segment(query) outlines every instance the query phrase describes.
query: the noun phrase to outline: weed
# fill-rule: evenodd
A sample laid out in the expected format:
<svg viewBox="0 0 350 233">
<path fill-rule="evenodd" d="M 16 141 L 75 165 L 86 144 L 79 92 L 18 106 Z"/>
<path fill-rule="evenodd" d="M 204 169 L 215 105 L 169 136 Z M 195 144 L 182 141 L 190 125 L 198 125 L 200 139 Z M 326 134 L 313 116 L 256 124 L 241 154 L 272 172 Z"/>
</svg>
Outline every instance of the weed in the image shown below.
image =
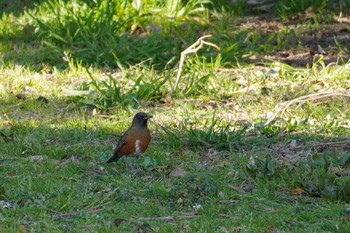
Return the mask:
<svg viewBox="0 0 350 233">
<path fill-rule="evenodd" d="M 237 18 L 250 10 L 241 0 L 230 10 L 231 2 L 222 10 L 222 2 L 196 1 L 84 1 L 29 1 L 26 10 L 13 5 L 2 11 L 0 26 L 1 55 L 0 76 L 0 232 L 46 231 L 103 232 L 121 231 L 192 232 L 347 232 L 350 227 L 348 220 L 349 182 L 349 93 L 349 63 L 333 55 L 346 54 L 348 47 L 346 43 L 347 31 L 343 24 L 325 25 L 318 12 L 313 12 L 313 23 L 298 20 L 298 25 L 269 17 Z M 154 116 L 149 125 L 152 132 L 151 144 L 145 154 L 134 162 L 141 166 L 126 168 L 122 161 L 109 165 L 105 163 L 119 137 L 130 125 L 134 113 L 139 111 L 149 112 Z M 216 45 L 220 50 L 206 46 L 184 59 L 180 77 L 177 78 L 179 55 L 204 35 L 214 35 L 205 45 Z M 281 1 L 285 7 L 295 6 L 292 13 L 289 8 L 282 12 L 286 16 L 298 12 L 308 13 L 299 5 L 309 1 Z M 318 34 L 323 38 L 321 45 L 325 53 L 311 55 L 312 46 L 319 43 Z M 327 17 L 335 21 L 332 10 L 320 5 L 319 11 Z M 18 4 L 17 0 L 5 4 Z"/>
</svg>

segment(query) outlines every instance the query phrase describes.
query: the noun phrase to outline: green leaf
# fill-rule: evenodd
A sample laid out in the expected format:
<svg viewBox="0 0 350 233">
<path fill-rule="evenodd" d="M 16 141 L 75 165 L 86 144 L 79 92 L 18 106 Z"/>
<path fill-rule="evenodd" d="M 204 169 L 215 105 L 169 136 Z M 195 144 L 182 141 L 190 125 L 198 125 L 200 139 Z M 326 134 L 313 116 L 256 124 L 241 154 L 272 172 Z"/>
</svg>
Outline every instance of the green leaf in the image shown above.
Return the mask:
<svg viewBox="0 0 350 233">
<path fill-rule="evenodd" d="M 152 167 L 156 166 L 156 161 L 151 157 L 148 156 L 144 157 L 144 159 L 142 163 L 142 166 L 147 169 L 148 168 L 154 168 Z"/>
<path fill-rule="evenodd" d="M 4 186 L 0 186 L 0 199 L 3 199 L 5 196 L 5 190 Z"/>
<path fill-rule="evenodd" d="M 350 166 L 350 153 L 345 153 L 339 160 L 339 165 L 344 168 L 349 168 Z"/>
<path fill-rule="evenodd" d="M 324 167 L 326 164 L 326 162 L 323 155 L 316 154 L 312 156 L 312 166 L 315 167 Z"/>
<path fill-rule="evenodd" d="M 325 186 L 323 190 L 321 190 L 320 194 L 324 197 L 331 198 L 329 199 L 333 199 L 337 198 L 337 190 L 335 185 L 333 184 L 329 184 Z"/>
<path fill-rule="evenodd" d="M 267 174 L 272 176 L 275 173 L 273 160 L 272 160 L 271 156 L 267 156 L 265 161 L 265 165 Z"/>
</svg>

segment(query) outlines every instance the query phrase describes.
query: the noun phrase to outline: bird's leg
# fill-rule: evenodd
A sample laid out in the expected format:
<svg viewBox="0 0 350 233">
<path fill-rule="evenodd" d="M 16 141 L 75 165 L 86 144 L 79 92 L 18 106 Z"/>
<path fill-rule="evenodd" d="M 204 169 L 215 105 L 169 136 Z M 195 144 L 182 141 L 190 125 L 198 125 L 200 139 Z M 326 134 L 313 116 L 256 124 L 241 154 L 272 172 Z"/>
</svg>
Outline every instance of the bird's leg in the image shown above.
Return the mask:
<svg viewBox="0 0 350 233">
<path fill-rule="evenodd" d="M 136 159 L 135 158 L 136 165 L 136 169 L 140 171 L 141 169 L 142 171 L 142 166 L 140 164 L 140 159 L 139 161 L 140 155 L 139 155 L 135 157 Z"/>
<path fill-rule="evenodd" d="M 136 168 L 137 170 L 139 169 L 138 165 L 137 160 L 138 157 L 132 156 L 128 156 L 130 157 L 125 157 L 125 171 L 128 172 L 129 172 L 131 167 L 132 170 Z"/>
<path fill-rule="evenodd" d="M 124 159 L 125 171 L 126 173 L 129 169 L 129 161 L 127 157 L 122 158 Z"/>
</svg>

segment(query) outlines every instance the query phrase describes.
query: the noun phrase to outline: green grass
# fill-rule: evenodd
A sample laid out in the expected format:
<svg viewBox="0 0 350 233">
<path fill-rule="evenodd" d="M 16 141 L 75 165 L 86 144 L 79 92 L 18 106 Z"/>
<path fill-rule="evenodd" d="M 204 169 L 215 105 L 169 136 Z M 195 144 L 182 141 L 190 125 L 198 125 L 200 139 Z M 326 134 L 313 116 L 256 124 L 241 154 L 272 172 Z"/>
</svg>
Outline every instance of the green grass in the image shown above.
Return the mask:
<svg viewBox="0 0 350 233">
<path fill-rule="evenodd" d="M 0 26 L 1 55 L 0 84 L 0 232 L 7 232 L 287 232 L 347 232 L 349 228 L 350 164 L 348 133 L 350 126 L 349 115 L 349 64 L 346 60 L 330 63 L 327 56 L 315 57 L 310 66 L 292 66 L 268 58 L 276 51 L 306 51 L 308 44 L 303 39 L 326 26 L 323 20 L 305 21 L 296 25 L 285 23 L 273 28 L 263 27 L 253 31 L 249 24 L 239 22 L 250 9 L 241 2 L 235 7 L 224 1 L 210 4 L 206 1 L 141 1 L 102 1 L 29 1 L 26 10 L 11 5 L 2 11 Z M 128 170 L 123 161 L 113 164 L 106 164 L 119 137 L 130 124 L 133 114 L 144 110 L 154 116 L 149 125 L 153 138 L 145 155 L 137 160 L 128 159 Z M 175 85 L 180 54 L 204 34 L 212 34 L 212 38 L 204 40 L 218 46 L 221 50 L 205 45 L 195 53 L 186 55 L 178 85 Z M 305 11 L 303 7 L 294 5 L 282 14 L 278 4 L 274 14 L 286 21 L 290 14 Z M 332 41 L 329 47 L 321 46 L 345 55 L 348 49 L 346 43 Z M 320 8 L 315 17 L 331 18 L 339 12 Z"/>
</svg>

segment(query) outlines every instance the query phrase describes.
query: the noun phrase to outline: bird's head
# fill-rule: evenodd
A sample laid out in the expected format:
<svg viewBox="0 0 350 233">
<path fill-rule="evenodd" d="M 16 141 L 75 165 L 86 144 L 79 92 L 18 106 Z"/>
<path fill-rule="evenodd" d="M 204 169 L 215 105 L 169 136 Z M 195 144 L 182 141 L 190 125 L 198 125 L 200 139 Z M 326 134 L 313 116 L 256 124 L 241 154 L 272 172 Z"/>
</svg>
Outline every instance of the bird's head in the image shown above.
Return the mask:
<svg viewBox="0 0 350 233">
<path fill-rule="evenodd" d="M 137 126 L 146 127 L 147 125 L 147 123 L 148 119 L 152 117 L 148 114 L 143 112 L 140 112 L 136 114 L 135 115 L 133 119 L 132 125 L 135 126 L 135 125 Z"/>
</svg>

